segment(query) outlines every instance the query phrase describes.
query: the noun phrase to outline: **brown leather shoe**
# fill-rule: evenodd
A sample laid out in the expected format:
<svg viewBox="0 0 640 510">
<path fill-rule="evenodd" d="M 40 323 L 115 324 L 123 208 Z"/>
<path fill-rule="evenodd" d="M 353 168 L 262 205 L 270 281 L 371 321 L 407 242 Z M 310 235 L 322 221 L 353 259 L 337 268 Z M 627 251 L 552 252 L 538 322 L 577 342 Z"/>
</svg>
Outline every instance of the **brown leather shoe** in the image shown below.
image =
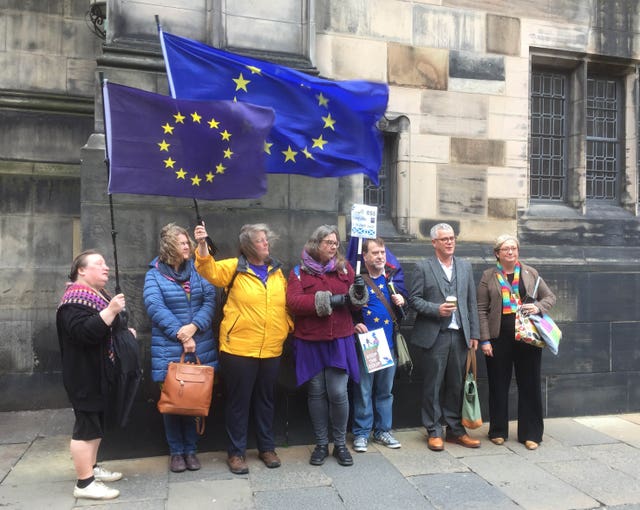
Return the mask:
<svg viewBox="0 0 640 510">
<path fill-rule="evenodd" d="M 447 436 L 446 439 L 447 442 L 458 444 L 464 447 L 469 448 L 476 448 L 480 447 L 480 440 L 472 439 L 468 434 L 464 434 L 460 436 Z"/>
<path fill-rule="evenodd" d="M 237 456 L 232 456 L 227 459 L 227 463 L 231 472 L 234 474 L 248 474 L 249 470 L 244 457 L 235 455 Z"/>
<path fill-rule="evenodd" d="M 268 451 L 264 452 L 260 452 L 259 457 L 264 463 L 267 468 L 277 468 L 281 466 L 281 462 L 277 454 L 273 451 Z"/>
<path fill-rule="evenodd" d="M 529 450 L 534 450 L 538 448 L 538 443 L 530 440 L 526 440 L 528 441 L 525 441 L 525 447 Z"/>
<path fill-rule="evenodd" d="M 444 443 L 441 437 L 428 437 L 427 444 L 428 442 L 428 448 L 433 451 L 443 451 L 444 449 Z"/>
<path fill-rule="evenodd" d="M 184 457 L 185 465 L 186 463 L 186 468 L 191 471 L 196 471 L 200 469 L 201 469 L 201 465 L 199 461 L 199 460 L 195 454 L 186 454 Z"/>
<path fill-rule="evenodd" d="M 490 438 L 491 442 L 496 445 L 502 445 L 505 443 L 505 439 L 501 437 L 493 437 L 495 438 Z"/>
</svg>

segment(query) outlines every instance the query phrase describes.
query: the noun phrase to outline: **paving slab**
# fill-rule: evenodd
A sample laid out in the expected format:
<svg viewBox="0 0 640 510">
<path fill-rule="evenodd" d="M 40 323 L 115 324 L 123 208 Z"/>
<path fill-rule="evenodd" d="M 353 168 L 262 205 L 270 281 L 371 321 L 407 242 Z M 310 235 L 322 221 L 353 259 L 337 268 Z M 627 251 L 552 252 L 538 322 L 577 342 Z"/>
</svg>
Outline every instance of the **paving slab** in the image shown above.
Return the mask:
<svg viewBox="0 0 640 510">
<path fill-rule="evenodd" d="M 307 488 L 295 489 L 277 490 L 260 492 L 256 492 L 254 496 L 256 510 L 282 510 L 286 509 L 305 510 L 332 510 L 345 509 L 349 508 L 345 504 L 336 490 L 332 487 L 305 487 Z"/>
<path fill-rule="evenodd" d="M 229 509 L 240 510 L 251 510 L 255 509 L 252 492 L 248 478 L 238 478 L 228 480 L 199 481 L 187 482 L 175 482 L 170 484 L 166 510 L 205 509 L 216 509 L 225 510 Z"/>
<path fill-rule="evenodd" d="M 55 481 L 76 481 L 76 476 L 69 449 L 69 436 L 53 436 L 51 437 L 39 437 L 34 440 L 19 461 L 9 473 L 3 483 L 16 484 L 30 484 L 45 480 L 50 482 Z"/>
<path fill-rule="evenodd" d="M 566 445 L 574 446 L 603 444 L 607 444 L 615 442 L 614 438 L 587 425 L 574 418 L 554 418 L 552 419 L 545 419 L 544 423 L 545 431 L 545 436 L 551 436 L 556 440 Z"/>
<path fill-rule="evenodd" d="M 640 480 L 640 469 L 637 468 L 640 466 L 640 450 L 624 443 L 619 443 L 610 445 L 600 445 L 588 447 L 579 447 L 583 450 L 584 454 L 605 464 L 614 470 L 625 473 L 630 476 Z"/>
<path fill-rule="evenodd" d="M 251 463 L 249 475 L 253 491 L 278 491 L 308 487 L 314 487 L 331 486 L 332 480 L 321 468 L 308 464 L 312 449 L 308 446 L 296 446 L 298 447 L 279 448 L 277 452 L 282 462 L 281 468 L 268 469 L 260 459 Z M 247 457 L 253 456 L 253 452 L 257 458 L 257 450 L 247 451 Z"/>
<path fill-rule="evenodd" d="M 0 445 L 0 482 L 4 479 L 25 453 L 29 447 L 31 443 L 18 443 L 14 444 L 4 444 Z"/>
<path fill-rule="evenodd" d="M 618 471 L 599 461 L 591 459 L 584 461 L 575 461 L 541 464 L 540 466 L 557 478 L 576 488 L 583 493 L 588 495 L 605 505 L 640 504 L 640 486 L 637 479 L 630 476 L 625 473 Z"/>
<path fill-rule="evenodd" d="M 468 467 L 453 456 L 446 450 L 442 452 L 433 452 L 427 448 L 426 435 L 422 430 L 411 429 L 403 431 L 396 431 L 395 436 L 402 444 L 402 448 L 395 450 L 384 447 L 370 447 L 368 453 L 353 453 L 356 464 L 361 457 L 375 453 L 381 453 L 404 477 L 445 472 L 449 473 L 468 471 Z"/>
<path fill-rule="evenodd" d="M 47 479 L 41 479 L 31 483 L 10 483 L 4 482 L 0 487 L 0 507 L 15 510 L 33 510 L 37 509 L 58 510 L 69 510 L 74 507 L 76 500 L 73 496 L 73 485 L 66 481 L 43 481 Z"/>
<path fill-rule="evenodd" d="M 474 510 L 491 508 L 493 510 L 506 510 L 519 509 L 518 505 L 499 490 L 474 473 L 459 473 L 424 475 L 412 477 L 409 479 L 426 498 L 434 508 L 445 510 L 462 510 L 466 509 Z"/>
<path fill-rule="evenodd" d="M 640 425 L 640 413 L 629 413 L 631 414 L 626 414 L 618 415 L 619 418 L 623 419 L 635 424 Z"/>
<path fill-rule="evenodd" d="M 400 508 L 404 510 L 429 508 L 427 500 L 384 456 L 379 453 L 371 453 L 364 455 L 359 455 L 351 467 L 339 466 L 336 461 L 324 463 L 323 470 L 333 479 L 333 484 L 347 508 L 361 508 L 371 510 L 388 510 L 392 508 Z"/>
<path fill-rule="evenodd" d="M 470 457 L 463 459 L 469 468 L 495 487 L 520 506 L 529 510 L 586 509 L 594 508 L 599 506 L 599 502 L 583 493 L 564 481 L 560 480 L 525 457 L 515 454 L 500 455 L 477 457 Z"/>
<path fill-rule="evenodd" d="M 583 424 L 616 439 L 627 443 L 637 448 L 640 448 L 640 428 L 635 423 L 617 416 L 602 416 L 596 417 L 575 418 L 576 422 Z"/>
</svg>

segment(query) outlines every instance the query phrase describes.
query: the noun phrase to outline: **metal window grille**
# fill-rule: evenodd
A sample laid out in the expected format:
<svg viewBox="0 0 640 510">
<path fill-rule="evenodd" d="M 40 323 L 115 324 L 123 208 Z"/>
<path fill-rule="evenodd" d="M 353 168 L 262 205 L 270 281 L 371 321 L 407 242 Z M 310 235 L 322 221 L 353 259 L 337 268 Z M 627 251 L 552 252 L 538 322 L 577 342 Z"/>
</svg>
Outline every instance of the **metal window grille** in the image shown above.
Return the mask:
<svg viewBox="0 0 640 510">
<path fill-rule="evenodd" d="M 617 196 L 619 153 L 620 147 L 619 132 L 619 83 L 614 80 L 603 78 L 587 78 L 587 130 L 586 193 L 588 199 L 615 200 Z"/>
<path fill-rule="evenodd" d="M 530 154 L 530 199 L 551 200 L 560 201 L 565 199 L 566 165 L 566 98 L 567 79 L 565 75 L 548 71 L 533 71 L 532 75 L 531 90 L 531 131 Z"/>
<path fill-rule="evenodd" d="M 382 164 L 378 174 L 379 182 L 379 186 L 375 186 L 369 178 L 365 176 L 364 183 L 364 204 L 378 207 L 378 217 L 385 218 L 390 218 L 391 204 L 391 199 L 395 185 L 393 178 L 395 174 L 394 170 L 397 157 L 397 143 L 398 135 L 394 132 L 385 132 Z"/>
</svg>

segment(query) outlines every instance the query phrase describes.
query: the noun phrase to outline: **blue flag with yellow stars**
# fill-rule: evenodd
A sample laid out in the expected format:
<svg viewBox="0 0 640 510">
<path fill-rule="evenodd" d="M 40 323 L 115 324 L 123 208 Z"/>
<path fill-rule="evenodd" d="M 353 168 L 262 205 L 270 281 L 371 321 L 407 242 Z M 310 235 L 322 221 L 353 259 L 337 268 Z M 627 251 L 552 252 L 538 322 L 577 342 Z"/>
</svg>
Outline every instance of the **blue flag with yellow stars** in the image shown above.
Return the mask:
<svg viewBox="0 0 640 510">
<path fill-rule="evenodd" d="M 183 197 L 210 200 L 253 198 L 263 195 L 267 188 L 265 168 L 264 142 L 274 122 L 273 109 L 227 101 L 198 101 L 178 99 L 112 83 L 106 82 L 103 88 L 105 119 L 110 175 L 108 192 Z"/>
<path fill-rule="evenodd" d="M 311 76 L 289 68 L 216 49 L 192 40 L 161 32 L 161 40 L 171 93 L 174 97 L 196 99 L 225 99 L 271 107 L 277 112 L 274 126 L 264 146 L 267 157 L 267 173 L 300 174 L 317 178 L 342 176 L 363 173 L 377 186 L 382 157 L 382 136 L 376 125 L 386 110 L 388 99 L 388 88 L 387 84 L 362 81 L 332 81 Z"/>
</svg>

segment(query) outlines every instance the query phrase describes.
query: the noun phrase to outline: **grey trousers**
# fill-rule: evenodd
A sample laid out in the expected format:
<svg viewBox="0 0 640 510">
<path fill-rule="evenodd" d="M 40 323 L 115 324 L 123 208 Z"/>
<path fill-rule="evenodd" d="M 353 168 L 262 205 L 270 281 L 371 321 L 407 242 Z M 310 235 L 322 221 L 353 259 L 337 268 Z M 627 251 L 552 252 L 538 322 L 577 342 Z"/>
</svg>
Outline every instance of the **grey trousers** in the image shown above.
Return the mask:
<svg viewBox="0 0 640 510">
<path fill-rule="evenodd" d="M 316 444 L 325 445 L 329 444 L 329 421 L 331 422 L 334 445 L 346 445 L 346 432 L 349 413 L 348 390 L 348 375 L 345 370 L 329 367 L 316 374 L 309 382 L 308 391 L 308 406 L 316 440 Z"/>
</svg>

